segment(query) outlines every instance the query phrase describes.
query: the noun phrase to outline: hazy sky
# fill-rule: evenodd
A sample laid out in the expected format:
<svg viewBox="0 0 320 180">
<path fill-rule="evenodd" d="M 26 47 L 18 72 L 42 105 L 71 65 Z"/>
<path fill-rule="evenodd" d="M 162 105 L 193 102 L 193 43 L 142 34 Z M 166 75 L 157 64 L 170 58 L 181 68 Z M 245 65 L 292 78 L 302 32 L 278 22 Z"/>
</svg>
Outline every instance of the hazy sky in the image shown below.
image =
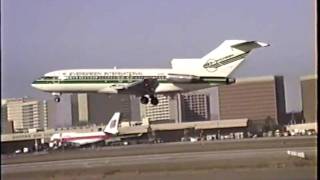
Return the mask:
<svg viewBox="0 0 320 180">
<path fill-rule="evenodd" d="M 287 111 L 301 110 L 299 77 L 308 74 L 314 74 L 316 66 L 315 53 L 315 0 L 273 0 L 263 1 L 245 0 L 241 1 L 235 0 L 216 1 L 212 0 L 189 1 L 185 0 L 138 1 L 72 0 L 3 0 L 1 6 L 2 74 L 2 94 L 3 98 L 28 96 L 40 98 L 51 98 L 53 97 L 29 87 L 32 81 L 47 72 L 60 69 L 75 68 L 111 68 L 115 66 L 119 68 L 128 68 L 151 67 L 155 68 L 170 67 L 171 58 L 200 58 L 218 46 L 223 40 L 230 39 L 258 40 L 264 42 L 271 43 L 270 47 L 258 49 L 252 52 L 247 59 L 234 73 L 233 77 L 244 77 L 274 75 L 283 75 L 285 80 Z"/>
</svg>

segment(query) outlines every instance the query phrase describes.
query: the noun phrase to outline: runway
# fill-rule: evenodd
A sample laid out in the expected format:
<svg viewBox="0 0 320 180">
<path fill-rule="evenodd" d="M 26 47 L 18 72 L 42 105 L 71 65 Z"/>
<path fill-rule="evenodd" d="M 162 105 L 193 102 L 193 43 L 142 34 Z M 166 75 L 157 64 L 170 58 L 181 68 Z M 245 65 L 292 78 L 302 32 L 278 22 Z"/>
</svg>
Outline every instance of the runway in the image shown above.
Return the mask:
<svg viewBox="0 0 320 180">
<path fill-rule="evenodd" d="M 301 142 L 308 142 L 308 139 L 295 140 L 297 147 L 292 147 L 292 144 L 285 141 L 289 147 L 265 147 L 261 144 L 269 144 L 264 141 L 249 141 L 254 143 L 257 147 L 261 146 L 264 148 L 253 148 L 252 143 L 248 148 L 236 149 L 242 145 L 246 145 L 251 144 L 245 141 L 237 143 L 231 142 L 235 147 L 228 150 L 221 149 L 212 150 L 212 146 L 223 146 L 229 143 L 211 143 L 202 145 L 203 149 L 209 148 L 205 151 L 187 151 L 175 152 L 150 153 L 130 154 L 130 148 L 126 150 L 129 154 L 118 156 L 101 156 L 89 158 L 71 158 L 67 156 L 65 160 L 58 160 L 31 162 L 16 163 L 6 164 L 2 165 L 2 176 L 6 179 L 42 179 L 44 178 L 57 179 L 126 179 L 130 178 L 137 179 L 196 179 L 194 178 L 207 179 L 217 178 L 232 179 L 246 179 L 250 178 L 257 179 L 316 179 L 316 146 L 312 145 L 303 146 L 298 147 Z M 199 143 L 191 143 L 187 144 L 179 144 L 159 145 L 155 147 L 161 152 L 161 148 L 165 149 L 176 148 L 180 145 L 184 147 L 199 147 Z M 290 157 L 286 154 L 287 150 L 301 151 L 306 153 L 307 159 L 301 159 L 297 157 Z M 276 139 L 272 140 L 268 140 L 270 144 L 278 143 L 279 145 L 284 143 Z M 142 147 L 148 152 L 148 146 L 143 145 Z M 97 151 L 89 150 L 87 152 L 93 153 Z M 131 147 L 133 151 L 138 147 Z M 117 147 L 113 149 L 119 149 L 122 147 Z M 151 150 L 154 146 L 149 146 Z"/>
<path fill-rule="evenodd" d="M 6 173 L 28 172 L 37 171 L 45 171 L 52 170 L 53 166 L 57 170 L 71 169 L 88 168 L 95 168 L 101 166 L 117 166 L 140 165 L 146 165 L 156 163 L 175 163 L 180 162 L 187 163 L 191 162 L 208 161 L 219 161 L 223 160 L 230 161 L 240 160 L 243 161 L 256 158 L 265 159 L 278 159 L 288 155 L 286 153 L 289 148 L 272 148 L 270 149 L 260 149 L 259 151 L 253 150 L 234 150 L 228 151 L 206 152 L 179 153 L 175 153 L 155 155 L 144 155 L 130 156 L 116 157 L 100 158 L 68 160 L 55 161 L 45 162 L 25 163 L 8 165 L 4 165 L 2 170 Z M 316 149 L 312 147 L 306 148 L 293 148 L 297 151 L 302 151 L 308 154 L 309 157 L 315 154 Z M 216 167 L 221 166 L 221 164 L 217 164 Z"/>
<path fill-rule="evenodd" d="M 122 156 L 137 155 L 173 153 L 196 152 L 221 151 L 226 150 L 235 150 L 258 149 L 277 147 L 277 148 L 300 147 L 316 147 L 317 143 L 316 136 L 300 136 L 295 137 L 267 138 L 247 139 L 235 140 L 213 141 L 193 142 L 195 143 L 186 142 L 155 144 L 145 144 L 125 146 L 106 147 L 91 149 L 79 149 L 60 151 L 54 151 L 46 153 L 22 154 L 18 155 L 2 156 L 1 159 L 1 164 L 11 164 L 31 162 L 56 161 L 59 160 L 82 159 L 86 159 L 104 157 L 115 157 Z"/>
</svg>

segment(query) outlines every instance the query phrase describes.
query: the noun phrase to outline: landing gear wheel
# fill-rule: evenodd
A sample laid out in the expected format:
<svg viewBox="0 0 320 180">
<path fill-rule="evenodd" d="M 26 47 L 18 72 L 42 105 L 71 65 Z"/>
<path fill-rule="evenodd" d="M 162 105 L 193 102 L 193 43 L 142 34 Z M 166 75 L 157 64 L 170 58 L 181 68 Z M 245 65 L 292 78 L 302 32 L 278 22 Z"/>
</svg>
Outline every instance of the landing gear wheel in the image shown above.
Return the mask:
<svg viewBox="0 0 320 180">
<path fill-rule="evenodd" d="M 60 97 L 59 96 L 55 96 L 54 99 L 54 101 L 59 103 L 60 101 Z"/>
<path fill-rule="evenodd" d="M 149 100 L 147 97 L 143 96 L 140 98 L 140 102 L 143 104 L 148 104 Z"/>
<path fill-rule="evenodd" d="M 151 104 L 154 105 L 158 105 L 159 101 L 156 97 L 152 97 L 151 100 Z"/>
</svg>

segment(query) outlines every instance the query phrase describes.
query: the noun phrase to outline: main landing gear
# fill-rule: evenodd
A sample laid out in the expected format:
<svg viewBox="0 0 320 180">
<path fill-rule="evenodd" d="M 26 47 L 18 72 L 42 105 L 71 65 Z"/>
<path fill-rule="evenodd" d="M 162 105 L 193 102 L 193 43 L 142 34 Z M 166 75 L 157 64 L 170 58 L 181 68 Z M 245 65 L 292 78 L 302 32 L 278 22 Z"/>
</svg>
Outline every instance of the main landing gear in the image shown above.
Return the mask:
<svg viewBox="0 0 320 180">
<path fill-rule="evenodd" d="M 149 102 L 149 98 L 150 99 L 150 103 L 153 105 L 158 105 L 159 101 L 160 100 L 156 99 L 158 98 L 152 95 L 150 95 L 150 98 L 146 97 L 148 96 L 143 96 L 140 98 L 140 102 L 143 104 L 148 104 Z"/>
<path fill-rule="evenodd" d="M 148 104 L 149 100 L 149 98 L 145 96 L 143 96 L 140 98 L 140 102 L 143 104 Z"/>
</svg>

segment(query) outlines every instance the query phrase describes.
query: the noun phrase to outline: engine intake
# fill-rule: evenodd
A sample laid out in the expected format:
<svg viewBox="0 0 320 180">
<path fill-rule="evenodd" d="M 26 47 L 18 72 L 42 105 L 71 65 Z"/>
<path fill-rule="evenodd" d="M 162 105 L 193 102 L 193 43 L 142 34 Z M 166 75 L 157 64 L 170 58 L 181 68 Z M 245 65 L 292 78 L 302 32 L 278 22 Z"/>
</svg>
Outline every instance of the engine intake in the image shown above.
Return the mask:
<svg viewBox="0 0 320 180">
<path fill-rule="evenodd" d="M 229 84 L 234 84 L 236 81 L 236 79 L 234 78 L 226 78 L 226 83 Z"/>
</svg>

